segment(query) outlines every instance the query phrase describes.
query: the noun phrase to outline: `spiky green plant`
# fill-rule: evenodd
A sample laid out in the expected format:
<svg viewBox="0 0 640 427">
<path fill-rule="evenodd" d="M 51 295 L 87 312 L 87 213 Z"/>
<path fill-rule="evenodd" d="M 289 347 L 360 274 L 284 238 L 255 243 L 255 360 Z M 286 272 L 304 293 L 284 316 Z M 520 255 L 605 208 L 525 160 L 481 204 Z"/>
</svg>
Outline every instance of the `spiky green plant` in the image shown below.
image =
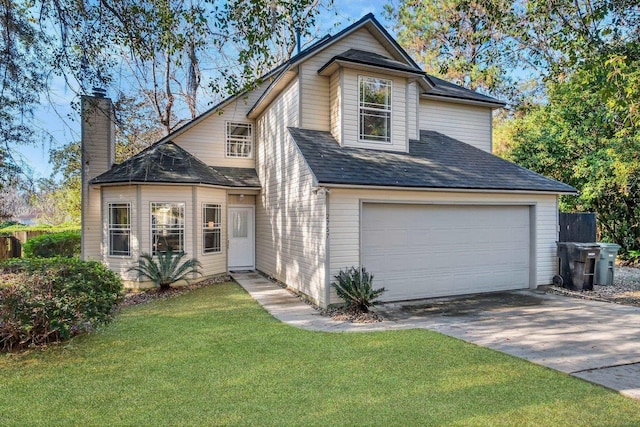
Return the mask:
<svg viewBox="0 0 640 427">
<path fill-rule="evenodd" d="M 186 254 L 183 252 L 174 253 L 172 249 L 168 248 L 165 252 L 160 252 L 155 256 L 144 252 L 140 257 L 138 266 L 132 267 L 127 271 L 136 271 L 140 276 L 148 278 L 150 280 L 163 291 L 169 289 L 171 284 L 183 279 L 188 282 L 187 276 L 190 274 L 202 275 L 199 269 L 203 266 L 197 259 L 193 258 L 187 260 L 180 264 Z"/>
<path fill-rule="evenodd" d="M 341 271 L 334 277 L 335 281 L 332 285 L 336 290 L 339 297 L 344 300 L 347 306 L 363 312 L 368 312 L 370 307 L 378 303 L 374 300 L 386 291 L 385 288 L 373 289 L 372 284 L 374 276 L 366 271 L 364 267 L 360 268 L 352 267 Z"/>
</svg>

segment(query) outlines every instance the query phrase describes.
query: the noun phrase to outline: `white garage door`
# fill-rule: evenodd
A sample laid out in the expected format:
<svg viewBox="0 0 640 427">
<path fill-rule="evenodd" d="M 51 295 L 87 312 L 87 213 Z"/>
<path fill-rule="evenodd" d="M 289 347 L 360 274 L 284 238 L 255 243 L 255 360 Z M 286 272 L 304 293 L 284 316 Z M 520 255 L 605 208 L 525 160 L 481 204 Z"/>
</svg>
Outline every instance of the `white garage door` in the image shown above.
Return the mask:
<svg viewBox="0 0 640 427">
<path fill-rule="evenodd" d="M 364 203 L 362 215 L 362 264 L 374 274 L 374 286 L 388 289 L 380 300 L 389 301 L 527 288 L 529 284 L 530 228 L 528 206 L 485 206 L 390 204 Z"/>
</svg>

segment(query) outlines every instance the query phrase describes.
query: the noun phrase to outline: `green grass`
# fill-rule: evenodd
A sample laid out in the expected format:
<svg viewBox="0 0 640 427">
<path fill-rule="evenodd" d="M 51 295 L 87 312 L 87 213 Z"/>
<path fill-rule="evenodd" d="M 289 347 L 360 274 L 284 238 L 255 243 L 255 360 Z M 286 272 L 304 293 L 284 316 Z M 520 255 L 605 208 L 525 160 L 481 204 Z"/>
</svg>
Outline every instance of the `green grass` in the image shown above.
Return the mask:
<svg viewBox="0 0 640 427">
<path fill-rule="evenodd" d="M 295 329 L 272 318 L 233 283 L 197 289 L 183 296 L 124 309 L 115 322 L 96 333 L 76 339 L 67 345 L 24 354 L 0 356 L 0 425 L 222 425 L 516 425 L 521 426 L 640 425 L 640 403 L 600 387 L 515 358 L 428 331 L 419 330 L 372 333 L 320 333 Z"/>
</svg>

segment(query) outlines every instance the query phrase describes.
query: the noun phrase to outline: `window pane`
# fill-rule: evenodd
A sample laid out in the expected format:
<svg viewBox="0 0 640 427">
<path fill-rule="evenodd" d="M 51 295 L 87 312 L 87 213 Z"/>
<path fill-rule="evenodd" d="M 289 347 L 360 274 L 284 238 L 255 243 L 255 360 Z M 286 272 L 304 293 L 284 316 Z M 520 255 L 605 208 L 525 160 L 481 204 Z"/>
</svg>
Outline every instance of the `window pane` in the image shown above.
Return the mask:
<svg viewBox="0 0 640 427">
<path fill-rule="evenodd" d="M 368 139 L 388 142 L 390 139 L 390 113 L 381 112 L 381 113 L 374 110 L 362 110 L 360 118 L 361 120 L 360 126 L 361 130 L 361 139 Z"/>
<path fill-rule="evenodd" d="M 219 229 L 209 231 L 204 231 L 204 253 L 215 252 L 221 252 L 221 230 Z"/>
<path fill-rule="evenodd" d="M 183 252 L 183 232 L 181 231 L 162 230 L 155 235 L 154 253 L 160 252 L 164 252 L 171 248 L 173 252 Z"/>
<path fill-rule="evenodd" d="M 248 235 L 248 211 L 237 211 L 233 213 L 232 225 L 232 237 L 237 238 L 246 238 Z"/>
<path fill-rule="evenodd" d="M 361 106 L 368 108 L 382 108 L 386 109 L 390 108 L 390 86 L 385 80 L 379 79 L 364 79 L 361 83 Z"/>
<path fill-rule="evenodd" d="M 129 243 L 130 239 L 130 231 L 111 231 L 110 236 L 110 255 L 119 255 L 126 256 L 130 255 L 130 247 Z"/>
</svg>

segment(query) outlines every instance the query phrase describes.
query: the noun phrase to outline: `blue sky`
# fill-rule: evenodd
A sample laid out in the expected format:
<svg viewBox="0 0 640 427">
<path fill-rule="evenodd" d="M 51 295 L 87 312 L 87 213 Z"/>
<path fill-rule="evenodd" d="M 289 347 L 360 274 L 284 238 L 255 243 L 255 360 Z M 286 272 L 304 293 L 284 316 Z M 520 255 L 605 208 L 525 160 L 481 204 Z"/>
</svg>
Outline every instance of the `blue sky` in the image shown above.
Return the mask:
<svg viewBox="0 0 640 427">
<path fill-rule="evenodd" d="M 31 168 L 34 178 L 50 177 L 52 170 L 49 161 L 49 150 L 80 138 L 80 120 L 70 106 L 71 102 L 78 101 L 77 95 L 71 90 L 65 87 L 63 78 L 55 78 L 52 82 L 52 90 L 48 99 L 43 97 L 41 101 L 41 106 L 35 113 L 33 119 L 37 128 L 41 129 L 43 135 L 42 142 L 36 146 L 19 147 L 14 154 L 20 156 L 24 162 Z M 369 13 L 374 13 L 377 19 L 393 34 L 392 23 L 385 20 L 383 16 L 384 4 L 391 2 L 388 0 L 335 0 L 331 11 L 323 11 L 317 20 L 321 35 L 328 33 L 335 33 Z"/>
</svg>

